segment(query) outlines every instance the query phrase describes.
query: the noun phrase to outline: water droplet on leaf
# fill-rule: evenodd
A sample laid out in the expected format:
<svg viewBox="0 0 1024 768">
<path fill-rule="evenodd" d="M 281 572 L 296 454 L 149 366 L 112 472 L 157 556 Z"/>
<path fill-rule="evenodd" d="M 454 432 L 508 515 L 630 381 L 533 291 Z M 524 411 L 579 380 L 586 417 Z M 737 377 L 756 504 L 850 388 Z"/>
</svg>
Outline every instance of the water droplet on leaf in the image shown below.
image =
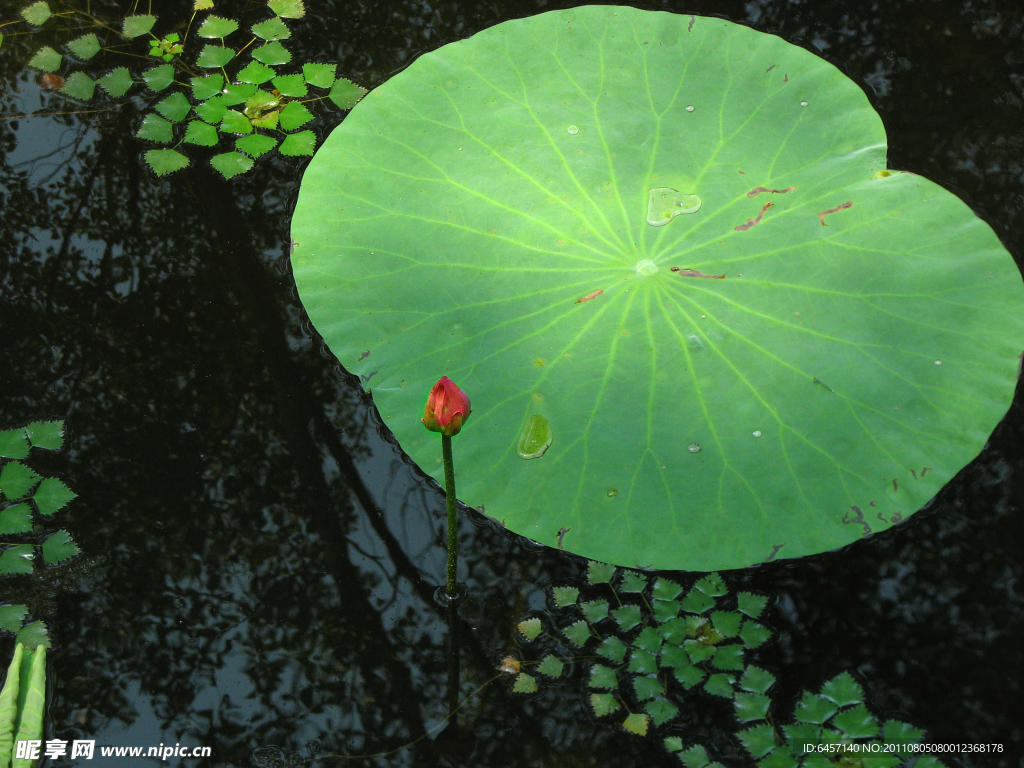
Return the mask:
<svg viewBox="0 0 1024 768">
<path fill-rule="evenodd" d="M 578 134 L 579 130 L 579 128 L 575 125 L 569 125 L 567 130 L 570 135 L 574 135 Z"/>
<path fill-rule="evenodd" d="M 934 364 L 937 366 L 941 366 L 943 364 L 941 360 L 936 360 Z"/>
<path fill-rule="evenodd" d="M 685 108 L 687 112 L 692 112 L 694 111 L 694 107 L 691 105 L 689 105 Z"/>
<path fill-rule="evenodd" d="M 671 188 L 654 188 L 649 190 L 649 202 L 646 220 L 651 226 L 663 226 L 667 224 L 678 215 L 694 213 L 700 209 L 702 201 L 699 196 L 691 194 L 683 194 Z"/>
<path fill-rule="evenodd" d="M 613 488 L 608 490 L 606 495 L 609 497 L 613 497 L 618 495 L 618 490 Z"/>
<path fill-rule="evenodd" d="M 757 430 L 752 433 L 755 438 L 761 437 L 763 433 L 759 430 Z"/>
<path fill-rule="evenodd" d="M 551 444 L 553 435 L 549 422 L 544 416 L 536 414 L 527 419 L 522 431 L 517 446 L 517 454 L 524 459 L 534 459 L 542 456 Z"/>
<path fill-rule="evenodd" d="M 808 102 L 806 101 L 801 101 L 800 104 L 801 107 L 805 107 L 808 106 Z"/>
<path fill-rule="evenodd" d="M 634 268 L 639 275 L 648 276 L 658 273 L 659 269 L 657 265 L 653 260 L 647 259 L 637 262 Z"/>
<path fill-rule="evenodd" d="M 700 452 L 701 448 L 699 444 L 694 442 L 694 443 L 689 444 L 688 449 L 691 453 L 695 453 Z"/>
</svg>

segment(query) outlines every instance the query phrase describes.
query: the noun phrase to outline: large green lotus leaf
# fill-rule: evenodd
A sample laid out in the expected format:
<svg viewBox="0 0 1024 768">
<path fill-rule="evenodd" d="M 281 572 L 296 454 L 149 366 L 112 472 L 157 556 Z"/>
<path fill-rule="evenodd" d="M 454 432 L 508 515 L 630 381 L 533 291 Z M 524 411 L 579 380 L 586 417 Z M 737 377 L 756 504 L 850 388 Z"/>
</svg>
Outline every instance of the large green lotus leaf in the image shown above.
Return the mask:
<svg viewBox="0 0 1024 768">
<path fill-rule="evenodd" d="M 630 566 L 713 570 L 830 550 L 906 519 L 977 455 L 1012 401 L 1024 339 L 1024 292 L 1019 271 L 990 228 L 952 194 L 912 173 L 887 171 L 885 129 L 860 88 L 821 58 L 772 36 L 717 19 L 592 5 L 508 22 L 428 54 L 364 98 L 324 145 L 306 170 L 293 222 L 295 278 L 311 320 L 344 366 L 364 380 L 385 422 L 418 465 L 440 481 L 440 440 L 419 423 L 429 388 L 444 373 L 469 394 L 474 409 L 454 448 L 460 497 L 520 534 L 594 559 Z"/>
</svg>

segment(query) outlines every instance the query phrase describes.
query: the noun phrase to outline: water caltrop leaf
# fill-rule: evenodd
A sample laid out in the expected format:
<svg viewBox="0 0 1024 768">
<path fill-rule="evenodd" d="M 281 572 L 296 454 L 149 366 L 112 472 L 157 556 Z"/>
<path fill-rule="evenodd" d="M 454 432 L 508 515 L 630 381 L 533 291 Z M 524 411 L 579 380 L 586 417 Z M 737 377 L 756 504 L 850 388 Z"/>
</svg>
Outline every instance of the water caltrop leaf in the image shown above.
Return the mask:
<svg viewBox="0 0 1024 768">
<path fill-rule="evenodd" d="M 277 144 L 277 139 L 261 134 L 254 134 L 237 139 L 235 145 L 236 149 L 254 158 L 257 158 L 272 150 Z"/>
<path fill-rule="evenodd" d="M 244 103 L 249 99 L 256 95 L 259 90 L 255 84 L 244 82 L 242 83 L 230 83 L 224 87 L 221 98 L 226 106 L 234 106 Z M 272 95 L 267 94 L 271 99 Z"/>
<path fill-rule="evenodd" d="M 754 759 L 759 759 L 773 750 L 777 747 L 774 729 L 769 724 L 762 724 L 747 729 L 738 733 L 738 738 Z"/>
<path fill-rule="evenodd" d="M 727 594 L 728 589 L 724 582 L 718 573 L 712 573 L 700 579 L 695 583 L 694 587 L 712 598 Z"/>
<path fill-rule="evenodd" d="M 743 646 L 739 644 L 732 644 L 718 647 L 711 661 L 712 665 L 719 669 L 738 671 L 744 669 L 743 652 Z"/>
<path fill-rule="evenodd" d="M 675 668 L 673 673 L 677 680 L 682 684 L 685 689 L 693 688 L 704 680 L 706 673 L 696 666 L 683 666 Z"/>
<path fill-rule="evenodd" d="M 252 33 L 261 39 L 269 41 L 287 39 L 291 36 L 291 31 L 283 21 L 277 16 L 254 25 L 251 28 Z"/>
<path fill-rule="evenodd" d="M 537 668 L 538 672 L 552 678 L 561 678 L 564 667 L 564 663 L 552 654 L 547 654 L 541 661 Z"/>
<path fill-rule="evenodd" d="M 17 545 L 1 550 L 0 555 L 0 575 L 19 574 L 31 573 L 33 569 L 34 549 L 31 545 Z"/>
<path fill-rule="evenodd" d="M 723 697 L 723 698 L 732 699 L 734 695 L 733 686 L 734 678 L 725 674 L 719 673 L 710 675 L 704 685 L 704 689 L 711 694 Z"/>
<path fill-rule="evenodd" d="M 294 133 L 288 134 L 282 142 L 279 148 L 279 152 L 283 155 L 292 156 L 309 156 L 313 155 L 316 143 L 316 136 L 311 130 L 307 130 Z"/>
<path fill-rule="evenodd" d="M 613 617 L 623 631 L 627 631 L 635 627 L 641 623 L 642 618 L 639 606 L 630 604 L 622 606 L 611 611 Z"/>
<path fill-rule="evenodd" d="M 746 647 L 753 649 L 759 647 L 769 640 L 772 635 L 771 631 L 760 624 L 752 621 L 745 621 L 740 631 L 739 635 Z"/>
<path fill-rule="evenodd" d="M 518 623 L 517 627 L 520 633 L 528 640 L 533 640 L 537 638 L 541 632 L 542 627 L 540 618 L 534 617 Z"/>
<path fill-rule="evenodd" d="M 711 615 L 711 620 L 714 627 L 719 633 L 726 637 L 735 637 L 738 633 L 742 616 L 738 613 L 730 611 L 713 611 Z"/>
<path fill-rule="evenodd" d="M 30 449 L 30 445 L 24 428 L 5 430 L 0 431 L 0 457 L 5 458 L 21 459 L 27 457 Z"/>
<path fill-rule="evenodd" d="M 658 669 L 657 659 L 655 655 L 644 650 L 634 649 L 631 654 L 629 663 L 627 667 L 627 671 L 638 674 L 645 674 L 652 675 L 657 673 Z"/>
<path fill-rule="evenodd" d="M 305 14 L 305 8 L 303 0 L 269 0 L 268 5 L 272 11 L 282 18 L 302 18 Z"/>
<path fill-rule="evenodd" d="M 242 82 L 256 84 L 261 84 L 267 82 L 276 75 L 276 71 L 256 61 L 252 61 L 236 74 L 236 79 Z"/>
<path fill-rule="evenodd" d="M 706 768 L 710 763 L 710 759 L 707 753 L 706 748 L 701 745 L 695 745 L 680 753 L 679 758 L 687 768 Z"/>
<path fill-rule="evenodd" d="M 222 38 L 226 37 L 239 28 L 238 22 L 234 20 L 211 15 L 206 18 L 197 31 L 199 37 L 210 39 L 215 38 Z"/>
<path fill-rule="evenodd" d="M 21 627 L 28 610 L 27 606 L 22 604 L 17 604 L 13 605 L 6 605 L 0 606 L 0 630 L 11 632 L 17 632 Z"/>
<path fill-rule="evenodd" d="M 596 664 L 592 667 L 588 685 L 590 688 L 605 689 L 615 689 L 618 685 L 615 670 L 600 664 Z"/>
<path fill-rule="evenodd" d="M 205 122 L 212 123 L 221 123 L 227 110 L 227 106 L 225 100 L 222 96 L 213 96 L 195 107 L 195 111 Z"/>
<path fill-rule="evenodd" d="M 69 489 L 62 481 L 56 478 L 44 478 L 38 486 L 32 498 L 37 508 L 42 515 L 47 516 L 54 514 L 65 506 L 78 495 Z"/>
<path fill-rule="evenodd" d="M 292 75 L 281 75 L 273 78 L 273 82 L 274 88 L 284 95 L 297 98 L 307 96 L 308 90 L 305 79 L 302 75 L 298 74 Z"/>
<path fill-rule="evenodd" d="M 639 713 L 633 713 L 628 715 L 623 723 L 623 728 L 629 732 L 639 736 L 646 736 L 651 718 L 647 714 Z"/>
<path fill-rule="evenodd" d="M 154 109 L 164 117 L 172 122 L 179 122 L 183 120 L 191 110 L 192 106 L 184 95 L 180 92 L 174 92 L 154 105 Z"/>
<path fill-rule="evenodd" d="M 174 66 L 170 64 L 164 64 L 143 72 L 142 76 L 144 81 L 151 90 L 158 92 L 166 88 L 173 82 L 174 74 Z"/>
<path fill-rule="evenodd" d="M 219 94 L 224 86 L 224 76 L 218 72 L 207 76 L 197 76 L 191 78 L 191 84 L 194 96 L 197 100 L 202 101 Z"/>
<path fill-rule="evenodd" d="M 592 693 L 590 699 L 592 708 L 596 717 L 602 717 L 615 712 L 621 707 L 615 697 L 611 694 L 605 693 Z"/>
<path fill-rule="evenodd" d="M 196 61 L 197 66 L 205 68 L 220 68 L 225 66 L 234 56 L 236 51 L 227 47 L 208 44 L 204 46 Z"/>
<path fill-rule="evenodd" d="M 44 561 L 48 564 L 52 564 L 60 562 L 74 556 L 80 552 L 79 548 L 67 531 L 63 530 L 59 530 L 47 538 L 42 545 L 42 550 Z"/>
<path fill-rule="evenodd" d="M 49 46 L 42 46 L 33 56 L 28 63 L 29 67 L 45 72 L 55 72 L 60 69 L 62 58 L 61 54 Z"/>
<path fill-rule="evenodd" d="M 512 689 L 514 693 L 532 693 L 536 692 L 538 688 L 535 678 L 525 673 L 520 673 L 516 678 Z"/>
<path fill-rule="evenodd" d="M 612 635 L 604 639 L 597 648 L 597 653 L 602 656 L 610 660 L 617 662 L 623 662 L 628 649 L 624 642 L 616 636 Z"/>
<path fill-rule="evenodd" d="M 835 715 L 832 722 L 834 726 L 851 738 L 864 738 L 877 736 L 880 729 L 877 720 L 873 717 L 864 704 L 858 704 L 852 708 L 842 711 Z"/>
<path fill-rule="evenodd" d="M 278 65 L 285 64 L 291 61 L 292 55 L 280 42 L 273 41 L 256 48 L 252 53 L 252 57 L 263 64 L 270 65 Z"/>
<path fill-rule="evenodd" d="M 332 86 L 328 96 L 340 109 L 351 109 L 365 96 L 368 90 L 344 78 L 339 78 Z"/>
<path fill-rule="evenodd" d="M 308 315 L 345 368 L 356 375 L 372 373 L 373 399 L 404 450 L 427 473 L 441 479 L 434 438 L 419 423 L 420 399 L 442 367 L 489 415 L 460 437 L 461 498 L 524 536 L 556 548 L 560 529 L 572 528 L 563 546 L 585 557 L 635 567 L 711 571 L 831 550 L 907 519 L 980 452 L 1012 401 L 1024 335 L 1024 280 L 994 233 L 960 199 L 916 174 L 887 170 L 885 127 L 860 87 L 823 59 L 772 35 L 717 19 L 593 4 L 505 22 L 424 55 L 366 96 L 327 140 L 305 173 L 292 224 L 294 275 Z M 532 412 L 547 418 L 555 439 L 545 456 L 526 462 L 510 450 Z M 446 286 L 474 284 L 449 303 Z"/>
<path fill-rule="evenodd" d="M 153 149 L 148 151 L 143 155 L 147 163 L 157 176 L 163 176 L 185 168 L 190 164 L 189 159 L 175 150 L 169 149 Z"/>
<path fill-rule="evenodd" d="M 595 623 L 608 617 L 608 602 L 603 601 L 590 601 L 581 603 L 580 608 L 588 622 Z"/>
<path fill-rule="evenodd" d="M 40 26 L 45 23 L 52 14 L 51 10 L 45 0 L 38 0 L 38 2 L 33 3 L 22 9 L 20 13 L 23 18 L 28 22 L 36 26 Z"/>
<path fill-rule="evenodd" d="M 225 111 L 222 120 L 220 130 L 227 133 L 246 134 L 252 132 L 253 128 L 248 118 L 240 112 L 230 109 Z"/>
<path fill-rule="evenodd" d="M 674 600 L 655 600 L 653 604 L 653 611 L 656 622 L 665 622 L 678 616 L 681 609 L 681 602 Z"/>
<path fill-rule="evenodd" d="M 76 99 L 86 101 L 92 98 L 95 92 L 96 82 L 83 72 L 77 71 L 70 74 L 63 85 L 59 90 L 63 94 Z"/>
<path fill-rule="evenodd" d="M 694 588 L 687 594 L 681 602 L 681 606 L 684 611 L 697 614 L 705 612 L 715 606 L 715 600 L 698 589 Z"/>
<path fill-rule="evenodd" d="M 561 630 L 563 634 L 574 646 L 583 646 L 592 636 L 591 630 L 585 620 L 580 620 Z"/>
<path fill-rule="evenodd" d="M 130 72 L 127 67 L 118 67 L 107 73 L 97 81 L 97 84 L 107 92 L 110 97 L 117 98 L 122 96 L 130 89 L 133 84 Z"/>
<path fill-rule="evenodd" d="M 806 691 L 795 708 L 794 715 L 797 721 L 818 724 L 823 724 L 837 711 L 837 707 L 830 701 Z"/>
<path fill-rule="evenodd" d="M 647 578 L 638 573 L 626 570 L 622 574 L 619 589 L 624 592 L 637 593 L 641 592 L 647 587 Z"/>
<path fill-rule="evenodd" d="M 824 684 L 821 691 L 821 696 L 833 702 L 841 708 L 854 704 L 862 703 L 864 699 L 863 690 L 848 671 L 845 671 Z"/>
<path fill-rule="evenodd" d="M 193 6 L 195 11 L 199 11 L 212 9 L 214 6 L 213 0 L 194 0 Z"/>
<path fill-rule="evenodd" d="M 659 726 L 674 719 L 679 713 L 679 709 L 670 702 L 663 699 L 659 699 L 651 701 L 647 701 L 644 706 L 645 711 L 650 715 L 655 725 Z"/>
<path fill-rule="evenodd" d="M 336 76 L 336 64 L 318 63 L 306 63 L 302 65 L 303 76 L 308 84 L 323 88 L 330 88 L 334 83 Z"/>
<path fill-rule="evenodd" d="M 32 530 L 32 509 L 30 505 L 26 503 L 19 503 L 6 508 L 0 511 L 0 535 L 22 533 L 27 532 Z"/>
<path fill-rule="evenodd" d="M 17 500 L 22 498 L 32 490 L 38 482 L 40 477 L 36 472 L 29 467 L 17 461 L 10 461 L 0 471 L 0 494 L 10 500 Z"/>
<path fill-rule="evenodd" d="M 173 138 L 173 124 L 156 114 L 150 113 L 145 115 L 139 128 L 136 132 L 136 137 L 160 143 L 169 143 Z"/>
<path fill-rule="evenodd" d="M 751 618 L 757 618 L 761 613 L 767 603 L 767 599 L 765 596 L 744 592 L 737 593 L 737 606 L 739 611 Z"/>
<path fill-rule="evenodd" d="M 663 601 L 674 601 L 682 591 L 682 587 L 675 582 L 668 579 L 658 578 L 656 581 L 652 590 L 652 596 L 654 600 Z"/>
<path fill-rule="evenodd" d="M 93 33 L 87 33 L 71 41 L 67 44 L 70 51 L 78 58 L 82 60 L 89 60 L 99 52 L 100 46 L 97 36 Z"/>
<path fill-rule="evenodd" d="M 596 561 L 588 561 L 587 581 L 591 584 L 610 583 L 616 571 L 616 567 L 613 565 Z"/>
<path fill-rule="evenodd" d="M 642 701 L 664 695 L 665 689 L 661 682 L 655 677 L 636 676 L 633 680 L 634 690 L 638 699 Z"/>
<path fill-rule="evenodd" d="M 552 588 L 552 599 L 555 607 L 562 608 L 570 606 L 575 604 L 579 596 L 579 589 L 574 587 L 561 586 Z"/>
<path fill-rule="evenodd" d="M 125 17 L 123 24 L 123 33 L 126 38 L 135 38 L 150 32 L 156 21 L 156 17 L 152 15 L 137 15 Z"/>
<path fill-rule="evenodd" d="M 765 695 L 758 693 L 752 693 L 736 692 L 734 702 L 737 718 L 741 723 L 746 722 L 765 719 L 770 703 L 770 699 Z"/>
<path fill-rule="evenodd" d="M 636 647 L 653 654 L 657 654 L 660 650 L 663 642 L 663 637 L 652 627 L 646 626 L 633 641 Z"/>
<path fill-rule="evenodd" d="M 747 691 L 758 693 L 766 693 L 775 681 L 775 677 L 771 673 L 756 666 L 750 665 L 745 670 L 739 684 L 741 688 Z"/>
</svg>

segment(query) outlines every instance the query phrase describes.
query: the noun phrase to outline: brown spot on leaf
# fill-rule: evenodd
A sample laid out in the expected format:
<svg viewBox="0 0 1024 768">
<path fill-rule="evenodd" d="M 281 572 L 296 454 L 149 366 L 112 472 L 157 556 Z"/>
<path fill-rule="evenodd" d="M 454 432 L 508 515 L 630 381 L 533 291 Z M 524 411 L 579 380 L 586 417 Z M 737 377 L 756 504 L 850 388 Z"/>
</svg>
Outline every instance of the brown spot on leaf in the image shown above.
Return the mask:
<svg viewBox="0 0 1024 768">
<path fill-rule="evenodd" d="M 897 479 L 893 478 L 892 482 L 893 484 L 894 492 L 898 491 L 898 487 L 899 488 Z"/>
<path fill-rule="evenodd" d="M 564 527 L 559 530 L 557 534 L 558 538 L 558 549 L 564 549 L 563 542 L 564 536 L 572 529 Z"/>
<path fill-rule="evenodd" d="M 760 223 L 765 212 L 775 204 L 768 201 L 763 207 L 761 211 L 755 219 L 747 219 L 744 224 L 734 227 L 735 231 L 746 231 Z"/>
<path fill-rule="evenodd" d="M 581 298 L 576 300 L 576 304 L 587 302 L 597 297 L 603 293 L 603 289 L 599 289 Z"/>
<path fill-rule="evenodd" d="M 897 511 L 892 516 L 890 519 L 890 524 L 895 524 L 901 522 L 903 518 L 901 512 Z"/>
<path fill-rule="evenodd" d="M 371 351 L 367 350 L 362 353 L 358 359 L 360 361 L 361 361 L 366 358 L 370 355 L 370 352 Z"/>
<path fill-rule="evenodd" d="M 917 479 L 917 475 L 915 470 L 913 469 L 910 470 L 915 479 Z"/>
<path fill-rule="evenodd" d="M 817 214 L 823 226 L 827 226 L 824 216 L 852 207 L 853 203 L 852 201 L 846 201 L 846 202 L 835 207 L 828 209 Z"/>
<path fill-rule="evenodd" d="M 851 510 L 856 513 L 856 516 L 851 518 L 848 512 L 842 519 L 842 523 L 853 524 L 861 524 L 864 528 L 863 536 L 869 535 L 872 531 L 868 523 L 864 519 L 863 512 L 858 506 L 850 505 Z"/>
<path fill-rule="evenodd" d="M 767 188 L 763 186 L 758 186 L 747 193 L 747 197 L 750 198 L 762 193 L 769 193 L 784 194 L 796 190 L 796 186 L 791 186 L 784 189 L 779 189 Z"/>
<path fill-rule="evenodd" d="M 378 371 L 374 371 L 366 375 L 361 375 L 360 377 L 363 382 L 368 382 L 372 377 L 378 373 Z"/>
<path fill-rule="evenodd" d="M 765 562 L 769 562 L 773 560 L 781 549 L 785 546 L 785 543 L 773 545 L 772 551 L 766 559 Z"/>
<path fill-rule="evenodd" d="M 688 32 L 692 31 L 695 21 L 695 16 L 691 15 L 690 17 L 690 21 L 687 28 Z"/>
<path fill-rule="evenodd" d="M 785 74 L 784 77 L 784 82 L 788 83 L 789 81 L 788 74 Z"/>
<path fill-rule="evenodd" d="M 689 277 L 713 279 L 725 279 L 727 275 L 710 275 L 702 273 L 696 269 L 675 267 L 671 267 L 669 271 L 677 272 L 682 277 Z"/>
<path fill-rule="evenodd" d="M 773 64 L 764 71 L 767 73 L 768 73 L 772 71 L 773 69 L 777 67 L 777 64 Z"/>
<path fill-rule="evenodd" d="M 872 500 L 869 504 L 869 506 L 874 507 L 876 507 L 876 501 Z"/>
<path fill-rule="evenodd" d="M 934 471 L 934 469 L 929 467 L 924 467 L 922 470 L 921 475 L 922 479 L 925 476 L 928 471 Z"/>
</svg>

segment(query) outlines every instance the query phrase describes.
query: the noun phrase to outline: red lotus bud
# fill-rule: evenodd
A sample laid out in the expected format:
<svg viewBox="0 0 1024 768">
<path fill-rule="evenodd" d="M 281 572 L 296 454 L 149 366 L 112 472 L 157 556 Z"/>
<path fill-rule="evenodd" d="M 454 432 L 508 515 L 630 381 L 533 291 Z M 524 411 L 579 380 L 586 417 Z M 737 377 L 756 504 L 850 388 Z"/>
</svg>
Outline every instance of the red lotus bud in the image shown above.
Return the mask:
<svg viewBox="0 0 1024 768">
<path fill-rule="evenodd" d="M 424 417 L 422 421 L 429 431 L 439 432 L 449 437 L 458 433 L 470 414 L 470 401 L 466 394 L 451 380 L 446 376 L 442 376 L 440 380 L 433 386 L 427 400 Z"/>
</svg>

